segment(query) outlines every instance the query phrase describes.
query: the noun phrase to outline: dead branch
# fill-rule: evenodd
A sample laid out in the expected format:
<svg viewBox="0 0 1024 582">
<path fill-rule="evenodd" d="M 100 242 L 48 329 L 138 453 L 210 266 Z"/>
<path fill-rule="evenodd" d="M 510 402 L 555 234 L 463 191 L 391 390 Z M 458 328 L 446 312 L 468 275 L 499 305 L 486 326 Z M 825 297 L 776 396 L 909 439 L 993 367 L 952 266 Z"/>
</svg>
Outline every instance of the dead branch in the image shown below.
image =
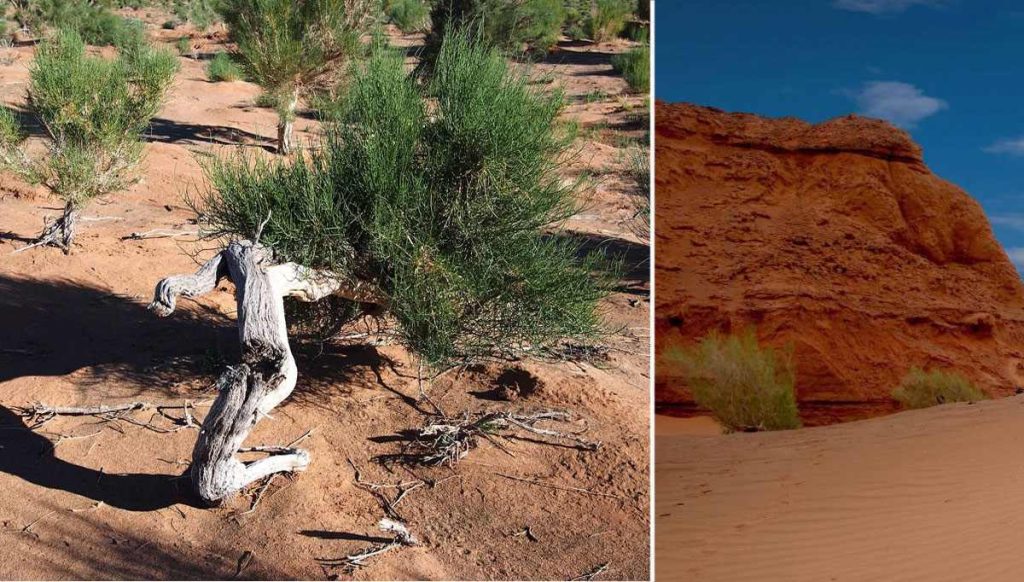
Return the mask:
<svg viewBox="0 0 1024 582">
<path fill-rule="evenodd" d="M 568 412 L 547 410 L 533 413 L 485 412 L 474 415 L 464 414 L 462 418 L 456 419 L 440 416 L 431 418 L 419 431 L 409 450 L 397 455 L 387 455 L 383 459 L 395 459 L 409 463 L 430 466 L 453 466 L 468 455 L 471 450 L 477 447 L 480 439 L 485 439 L 509 455 L 516 456 L 496 440 L 496 436 L 507 439 L 522 438 L 517 432 L 522 431 L 551 439 L 569 440 L 573 447 L 587 451 L 596 451 L 602 443 L 589 441 L 579 436 L 580 432 L 563 432 L 537 426 L 543 422 L 569 422 L 573 419 Z M 539 440 L 541 444 L 562 444 Z"/>
<path fill-rule="evenodd" d="M 152 229 L 144 232 L 133 232 L 128 235 L 121 237 L 121 241 L 128 240 L 141 240 L 163 238 L 175 238 L 185 236 L 199 236 L 198 230 L 182 230 L 160 229 Z"/>
<path fill-rule="evenodd" d="M 351 574 L 365 565 L 368 559 L 382 554 L 397 548 L 413 546 L 419 543 L 403 522 L 382 518 L 378 524 L 379 529 L 386 533 L 391 533 L 394 537 L 390 542 L 375 544 L 360 552 L 348 555 L 339 559 L 317 559 L 321 565 L 333 567 L 341 567 L 346 574 Z"/>
</svg>

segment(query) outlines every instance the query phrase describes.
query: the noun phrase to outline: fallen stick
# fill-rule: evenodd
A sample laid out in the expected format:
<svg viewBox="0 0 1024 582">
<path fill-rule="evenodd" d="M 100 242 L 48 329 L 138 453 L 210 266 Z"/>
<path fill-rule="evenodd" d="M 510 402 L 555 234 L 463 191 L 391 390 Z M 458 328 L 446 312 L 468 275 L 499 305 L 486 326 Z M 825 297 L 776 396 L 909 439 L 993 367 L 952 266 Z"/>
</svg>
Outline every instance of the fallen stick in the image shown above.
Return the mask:
<svg viewBox="0 0 1024 582">
<path fill-rule="evenodd" d="M 176 238 L 180 236 L 198 236 L 198 231 L 194 230 L 182 230 L 158 229 L 141 232 L 133 232 L 128 235 L 121 237 L 120 240 L 139 240 L 163 238 Z"/>
</svg>

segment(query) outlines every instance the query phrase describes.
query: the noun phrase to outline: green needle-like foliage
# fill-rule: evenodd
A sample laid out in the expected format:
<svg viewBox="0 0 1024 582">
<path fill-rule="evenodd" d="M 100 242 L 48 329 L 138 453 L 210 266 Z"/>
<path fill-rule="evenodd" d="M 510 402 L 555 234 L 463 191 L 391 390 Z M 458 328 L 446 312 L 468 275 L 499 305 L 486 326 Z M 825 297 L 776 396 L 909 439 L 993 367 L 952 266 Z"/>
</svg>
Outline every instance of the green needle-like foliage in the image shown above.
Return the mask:
<svg viewBox="0 0 1024 582">
<path fill-rule="evenodd" d="M 35 181 L 42 183 L 67 203 L 63 221 L 72 221 L 74 212 L 90 199 L 124 187 L 141 156 L 143 144 L 140 138 L 159 108 L 178 66 L 176 58 L 168 52 L 153 49 L 143 44 L 122 47 L 114 60 L 86 55 L 84 42 L 76 32 L 64 31 L 40 44 L 31 67 L 28 100 L 29 108 L 47 132 L 49 140 L 48 156 L 33 161 L 18 147 L 23 135 L 9 110 L 0 119 L 0 145 L 6 165 Z M 65 232 L 65 249 L 70 240 L 71 228 L 69 224 Z"/>
<path fill-rule="evenodd" d="M 241 63 L 250 79 L 278 98 L 279 130 L 279 151 L 289 153 L 291 149 L 291 133 L 297 102 L 302 93 L 327 80 L 345 61 L 359 50 L 361 35 L 368 30 L 378 5 L 374 0 L 225 0 L 224 18 L 237 45 Z"/>
<path fill-rule="evenodd" d="M 904 376 L 899 387 L 893 391 L 892 395 L 904 408 L 913 409 L 922 408 L 956 402 L 972 402 L 988 399 L 987 395 L 966 378 L 959 374 L 938 369 L 934 369 L 927 371 L 914 367 Z"/>
<path fill-rule="evenodd" d="M 557 43 L 565 17 L 565 10 L 562 0 L 438 0 L 433 5 L 431 12 L 432 30 L 428 38 L 424 53 L 426 58 L 433 61 L 442 40 L 449 30 L 474 30 L 482 41 L 510 53 L 520 53 L 525 49 L 535 52 L 545 52 Z"/>
<path fill-rule="evenodd" d="M 622 54 L 618 54 L 612 57 L 611 63 L 615 71 L 621 73 L 633 90 L 642 93 L 648 92 L 650 87 L 650 51 L 648 45 L 642 45 Z"/>
<path fill-rule="evenodd" d="M 209 234 L 252 238 L 265 220 L 260 242 L 274 249 L 279 258 L 345 274 L 375 284 L 386 296 L 385 303 L 407 345 L 429 363 L 439 366 L 486 357 L 508 357 L 526 352 L 535 353 L 563 338 L 593 338 L 601 328 L 597 305 L 610 287 L 610 277 L 599 269 L 604 257 L 581 254 L 579 241 L 550 233 L 551 227 L 577 212 L 576 185 L 560 179 L 571 137 L 557 119 L 563 103 L 561 95 L 536 92 L 495 50 L 475 45 L 460 33 L 450 33 L 443 42 L 432 77 L 422 83 L 404 73 L 402 55 L 378 45 L 367 63 L 355 69 L 347 91 L 339 103 L 323 148 L 310 153 L 308 163 L 222 160 L 208 168 L 215 189 L 199 200 Z"/>
</svg>

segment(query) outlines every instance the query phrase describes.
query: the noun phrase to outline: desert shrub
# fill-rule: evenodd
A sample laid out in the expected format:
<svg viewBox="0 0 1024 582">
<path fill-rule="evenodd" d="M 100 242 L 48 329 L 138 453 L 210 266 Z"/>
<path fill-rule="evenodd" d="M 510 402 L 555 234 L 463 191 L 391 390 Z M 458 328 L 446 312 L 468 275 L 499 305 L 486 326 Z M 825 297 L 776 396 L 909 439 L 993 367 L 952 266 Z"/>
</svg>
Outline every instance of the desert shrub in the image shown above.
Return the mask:
<svg viewBox="0 0 1024 582">
<path fill-rule="evenodd" d="M 651 207 L 650 200 L 650 161 L 648 148 L 644 146 L 636 146 L 629 149 L 627 155 L 628 173 L 637 183 L 637 188 L 632 196 L 634 211 L 630 227 L 636 236 L 643 240 L 648 240 L 650 236 Z"/>
<path fill-rule="evenodd" d="M 634 5 L 631 0 L 594 0 L 586 21 L 586 32 L 590 39 L 596 42 L 603 42 L 616 37 L 622 32 L 632 14 Z"/>
<path fill-rule="evenodd" d="M 643 45 L 632 49 L 625 53 L 614 55 L 611 60 L 614 71 L 621 73 L 632 89 L 638 92 L 649 92 L 650 73 L 649 46 Z"/>
<path fill-rule="evenodd" d="M 143 145 L 140 138 L 160 106 L 177 68 L 177 59 L 170 53 L 139 44 L 120 49 L 115 59 L 87 56 L 82 38 L 73 31 L 64 31 L 40 44 L 30 70 L 28 101 L 32 113 L 47 130 L 50 142 L 48 154 L 39 160 L 31 160 L 19 147 L 21 133 L 8 115 L 4 120 L 0 146 L 9 167 L 46 186 L 66 203 L 64 216 L 45 230 L 39 242 L 56 244 L 67 250 L 72 239 L 77 211 L 91 198 L 123 188 L 128 182 L 131 170 L 141 158 Z"/>
<path fill-rule="evenodd" d="M 255 107 L 264 108 L 276 109 L 278 105 L 277 102 L 277 98 L 272 94 L 266 92 L 262 92 L 255 98 Z"/>
<path fill-rule="evenodd" d="M 191 38 L 188 36 L 184 36 L 179 38 L 175 45 L 177 51 L 179 55 L 184 56 L 191 55 L 193 51 Z"/>
<path fill-rule="evenodd" d="M 723 336 L 713 332 L 693 348 L 671 350 L 665 355 L 668 360 L 680 366 L 697 403 L 708 410 L 730 431 L 798 429 L 800 422 L 794 391 L 795 374 L 788 349 L 780 353 L 768 347 L 761 347 L 753 331 L 747 330 L 737 335 Z"/>
<path fill-rule="evenodd" d="M 427 362 L 438 366 L 480 358 L 538 354 L 561 338 L 592 338 L 601 331 L 597 303 L 610 289 L 610 280 L 600 268 L 602 256 L 581 253 L 579 240 L 550 234 L 551 228 L 577 212 L 576 184 L 563 182 L 561 174 L 572 139 L 557 119 L 564 104 L 561 95 L 538 92 L 493 49 L 476 45 L 460 34 L 450 34 L 442 43 L 432 75 L 422 82 L 404 72 L 402 55 L 378 43 L 367 61 L 354 68 L 322 147 L 310 151 L 307 160 L 221 159 L 207 168 L 213 189 L 194 203 L 210 236 L 251 237 L 266 220 L 259 240 L 281 258 L 369 282 L 382 291 L 400 338 Z"/>
<path fill-rule="evenodd" d="M 892 396 L 905 408 L 913 409 L 924 408 L 952 402 L 969 402 L 987 399 L 987 395 L 968 380 L 961 375 L 936 369 L 926 371 L 915 367 L 903 378 L 899 387 L 893 391 Z"/>
<path fill-rule="evenodd" d="M 225 52 L 221 51 L 214 56 L 207 65 L 206 69 L 208 78 L 212 82 L 231 82 L 239 80 L 243 78 L 243 72 L 240 66 Z"/>
<path fill-rule="evenodd" d="M 144 29 L 140 20 L 126 19 L 114 13 L 103 3 L 80 0 L 32 0 L 17 3 L 15 16 L 21 26 L 33 30 L 40 30 L 44 25 L 56 29 L 70 30 L 77 33 L 87 44 L 102 45 L 124 46 L 141 43 L 144 38 Z"/>
<path fill-rule="evenodd" d="M 175 0 L 173 7 L 173 12 L 177 18 L 183 22 L 187 22 L 192 23 L 198 30 L 204 30 L 219 19 L 219 12 L 224 6 L 225 0 Z"/>
<path fill-rule="evenodd" d="M 426 3 L 422 0 L 391 0 L 387 8 L 387 13 L 389 20 L 405 33 L 417 32 L 425 30 L 429 27 L 430 21 L 430 10 Z"/>
<path fill-rule="evenodd" d="M 225 0 L 223 14 L 233 40 L 237 43 L 239 59 L 247 76 L 277 98 L 279 119 L 278 132 L 278 148 L 281 153 L 290 153 L 292 146 L 292 128 L 299 97 L 326 80 L 350 57 L 360 50 L 359 36 L 368 29 L 379 6 L 372 0 Z"/>
<path fill-rule="evenodd" d="M 470 30 L 479 35 L 480 41 L 508 52 L 519 53 L 525 50 L 536 52 L 545 52 L 557 43 L 565 17 L 564 7 L 561 0 L 521 0 L 514 2 L 503 0 L 437 0 L 431 11 L 432 30 L 428 38 L 425 52 L 426 58 L 432 59 L 439 44 L 449 30 Z"/>
</svg>

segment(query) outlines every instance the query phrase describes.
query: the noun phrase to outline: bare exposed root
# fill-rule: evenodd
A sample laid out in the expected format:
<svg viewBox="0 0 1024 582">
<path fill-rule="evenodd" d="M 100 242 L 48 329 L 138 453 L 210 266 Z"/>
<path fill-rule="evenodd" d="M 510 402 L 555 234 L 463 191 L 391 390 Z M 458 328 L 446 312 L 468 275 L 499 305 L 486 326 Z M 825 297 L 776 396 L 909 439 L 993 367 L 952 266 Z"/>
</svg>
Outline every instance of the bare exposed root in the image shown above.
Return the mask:
<svg viewBox="0 0 1024 582">
<path fill-rule="evenodd" d="M 323 566 L 341 568 L 345 574 L 351 574 L 360 568 L 365 566 L 367 560 L 395 549 L 417 545 L 418 541 L 404 523 L 390 519 L 381 519 L 378 525 L 380 530 L 393 536 L 391 541 L 372 545 L 362 551 L 337 559 L 320 559 L 316 560 Z"/>
<path fill-rule="evenodd" d="M 453 466 L 468 455 L 471 450 L 477 447 L 481 438 L 487 440 L 506 453 L 515 456 L 498 439 L 524 439 L 524 433 L 541 436 L 546 439 L 530 439 L 541 444 L 568 446 L 587 451 L 596 451 L 602 443 L 586 440 L 580 436 L 580 432 L 563 432 L 538 425 L 550 422 L 567 423 L 573 420 L 568 412 L 548 410 L 532 413 L 492 412 L 465 414 L 460 418 L 451 418 L 440 416 L 432 417 L 418 432 L 416 438 L 405 451 L 396 455 L 384 455 L 381 460 L 396 460 L 407 463 L 431 466 Z"/>
<path fill-rule="evenodd" d="M 198 429 L 199 425 L 195 421 L 192 411 L 198 405 L 208 404 L 213 401 L 194 403 L 188 399 L 179 404 L 153 404 L 145 402 L 133 402 L 110 405 L 99 405 L 84 407 L 54 406 L 38 403 L 32 406 L 15 409 L 24 417 L 30 419 L 30 429 L 37 429 L 58 416 L 92 416 L 104 423 L 118 423 L 123 422 L 141 427 L 159 433 L 173 433 L 185 429 Z M 154 411 L 147 421 L 140 421 L 130 415 L 142 411 Z M 170 427 L 157 425 L 154 421 L 159 417 L 171 422 Z M 169 413 L 173 410 L 181 410 L 181 417 Z M 61 440 L 71 438 L 80 438 L 61 435 Z"/>
<path fill-rule="evenodd" d="M 15 251 L 16 253 L 40 246 L 54 246 L 60 248 L 65 254 L 69 254 L 79 216 L 78 211 L 72 202 L 68 202 L 65 206 L 62 216 L 47 224 L 41 234 L 30 244 Z"/>
<path fill-rule="evenodd" d="M 205 419 L 194 449 L 190 472 L 194 491 L 201 500 L 214 504 L 275 473 L 303 471 L 309 465 L 310 457 L 307 451 L 290 447 L 269 447 L 243 449 L 242 445 L 257 422 L 266 416 L 290 394 L 296 385 L 298 370 L 289 345 L 284 304 L 285 296 L 312 303 L 332 294 L 365 303 L 381 303 L 384 299 L 375 285 L 346 275 L 312 269 L 293 263 L 277 264 L 273 251 L 257 242 L 265 220 L 255 241 L 234 241 L 208 261 L 195 274 L 167 277 L 158 283 L 150 309 L 164 317 L 174 312 L 178 296 L 195 297 L 214 290 L 222 277 L 229 277 L 235 285 L 242 363 L 225 369 L 218 381 L 218 396 Z M 235 456 L 241 451 L 269 453 L 267 458 L 244 462 Z"/>
</svg>

